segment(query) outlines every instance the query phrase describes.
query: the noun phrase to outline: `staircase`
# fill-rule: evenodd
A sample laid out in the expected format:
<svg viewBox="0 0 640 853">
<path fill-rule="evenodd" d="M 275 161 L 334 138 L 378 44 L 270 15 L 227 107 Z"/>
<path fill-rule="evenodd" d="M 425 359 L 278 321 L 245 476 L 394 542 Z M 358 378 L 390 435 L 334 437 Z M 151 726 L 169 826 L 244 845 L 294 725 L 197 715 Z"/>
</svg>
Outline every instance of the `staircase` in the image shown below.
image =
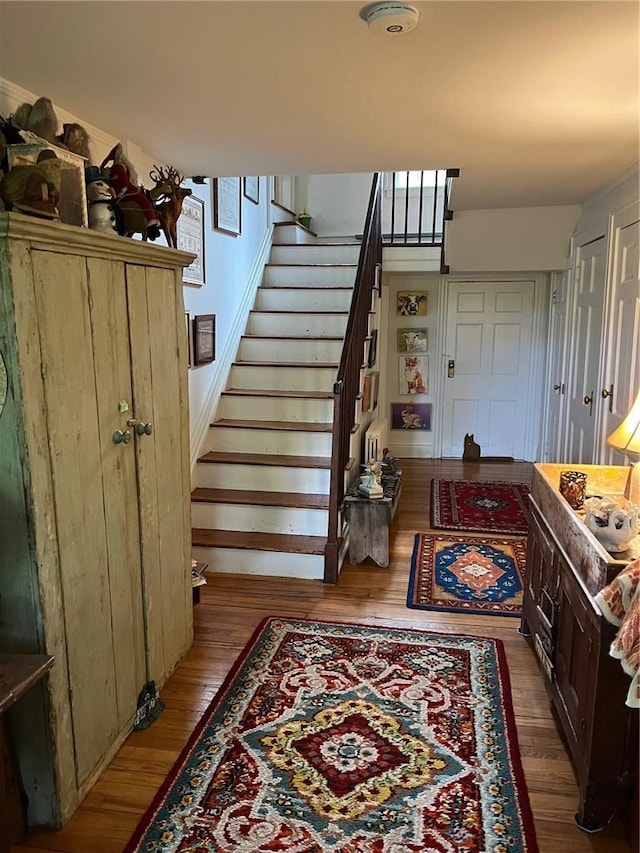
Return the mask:
<svg viewBox="0 0 640 853">
<path fill-rule="evenodd" d="M 332 442 L 333 390 L 352 296 L 360 243 L 320 243 L 312 232 L 294 221 L 276 223 L 271 254 L 234 362 L 210 432 L 209 449 L 198 461 L 196 476 L 197 487 L 192 491 L 193 557 L 208 563 L 211 571 L 324 579 L 324 553 L 327 537 Z"/>
</svg>

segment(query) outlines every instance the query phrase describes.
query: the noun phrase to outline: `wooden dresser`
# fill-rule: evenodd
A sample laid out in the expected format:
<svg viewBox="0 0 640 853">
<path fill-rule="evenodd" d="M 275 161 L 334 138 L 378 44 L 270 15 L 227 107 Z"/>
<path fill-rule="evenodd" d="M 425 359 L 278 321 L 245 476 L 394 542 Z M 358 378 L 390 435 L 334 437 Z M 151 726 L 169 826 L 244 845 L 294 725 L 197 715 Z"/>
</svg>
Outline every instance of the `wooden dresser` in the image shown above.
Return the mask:
<svg viewBox="0 0 640 853">
<path fill-rule="evenodd" d="M 521 632 L 527 636 L 538 658 L 545 683 L 573 761 L 580 790 L 576 819 L 579 826 L 590 831 L 602 828 L 618 813 L 624 815 L 629 811 L 637 771 L 638 713 L 624 704 L 631 679 L 608 653 L 617 629 L 602 616 L 594 597 L 640 550 L 640 536 L 633 543 L 633 552 L 613 558 L 584 526 L 583 513 L 573 511 L 558 492 L 559 472 L 569 468 L 587 472 L 587 494 L 623 493 L 629 468 L 579 465 L 535 465 L 530 500 L 531 514 Z"/>
</svg>

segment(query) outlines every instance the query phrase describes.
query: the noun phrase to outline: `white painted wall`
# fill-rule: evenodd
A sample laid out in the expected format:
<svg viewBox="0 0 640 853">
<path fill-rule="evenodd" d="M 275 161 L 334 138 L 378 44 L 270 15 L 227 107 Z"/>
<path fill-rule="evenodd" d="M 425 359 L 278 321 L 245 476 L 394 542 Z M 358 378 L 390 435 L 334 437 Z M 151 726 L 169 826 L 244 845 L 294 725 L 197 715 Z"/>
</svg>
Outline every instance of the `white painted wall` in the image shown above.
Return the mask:
<svg viewBox="0 0 640 853">
<path fill-rule="evenodd" d="M 296 176 L 296 212 L 299 213 L 304 207 L 312 215 L 311 229 L 322 238 L 335 237 L 352 238 L 357 234 L 362 234 L 373 177 L 371 173 L 352 174 Z"/>
<path fill-rule="evenodd" d="M 237 238 L 214 230 L 212 214 L 212 181 L 208 179 L 204 186 L 186 182 L 193 190 L 193 195 L 203 200 L 205 208 L 205 285 L 201 287 L 185 285 L 183 292 L 185 307 L 192 319 L 196 314 L 216 314 L 216 360 L 211 364 L 194 367 L 189 371 L 190 431 L 192 466 L 205 445 L 209 423 L 212 419 L 220 393 L 224 388 L 229 366 L 235 355 L 239 339 L 245 328 L 244 319 L 252 305 L 256 287 L 260 280 L 270 242 L 272 186 L 270 178 L 260 177 L 259 205 L 241 196 L 242 233 Z M 90 125 L 54 103 L 61 130 L 63 122 L 79 122 L 89 133 L 93 163 L 99 164 L 119 139 L 104 130 Z M 38 96 L 0 77 L 0 114 L 7 117 L 24 101 L 33 102 Z M 153 185 L 148 176 L 155 159 L 130 140 L 122 140 L 126 145 L 127 153 L 138 173 L 139 181 L 146 186 Z M 163 236 L 156 243 L 166 245 Z"/>
<path fill-rule="evenodd" d="M 436 412 L 434 402 L 438 396 L 438 376 L 441 348 L 439 337 L 439 275 L 430 273 L 386 273 L 383 280 L 382 316 L 381 379 L 381 388 L 378 417 L 387 418 L 389 423 L 389 444 L 392 454 L 400 458 L 429 458 L 434 456 L 434 428 Z M 397 343 L 397 331 L 406 328 L 427 328 L 427 353 L 419 353 L 428 356 L 428 375 L 423 378 L 428 389 L 426 394 L 412 395 L 400 394 L 399 367 L 400 358 L 408 354 L 399 351 Z M 394 404 L 402 409 L 410 406 L 431 404 L 431 429 L 391 429 L 392 421 L 391 409 Z M 396 309 L 398 291 L 424 291 L 427 295 L 427 313 L 423 316 L 406 317 L 398 315 Z"/>
<path fill-rule="evenodd" d="M 621 210 L 638 199 L 640 192 L 640 180 L 639 165 L 635 164 L 634 168 L 625 173 L 616 181 L 588 200 L 582 208 L 574 230 L 574 235 L 592 232 L 594 236 L 607 234 L 610 216 L 614 212 Z"/>
<path fill-rule="evenodd" d="M 569 241 L 580 213 L 580 206 L 562 206 L 509 209 L 454 211 L 454 218 L 447 224 L 445 254 L 451 272 L 547 271 L 565 269 L 569 250 Z"/>
</svg>

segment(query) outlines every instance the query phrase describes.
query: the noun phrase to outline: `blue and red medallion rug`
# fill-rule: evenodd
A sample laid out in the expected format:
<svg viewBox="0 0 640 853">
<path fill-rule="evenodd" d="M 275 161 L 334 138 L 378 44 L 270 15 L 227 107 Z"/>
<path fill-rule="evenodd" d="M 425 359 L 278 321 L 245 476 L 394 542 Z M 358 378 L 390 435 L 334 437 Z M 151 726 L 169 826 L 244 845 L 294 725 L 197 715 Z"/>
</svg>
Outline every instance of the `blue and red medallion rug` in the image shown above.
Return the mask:
<svg viewBox="0 0 640 853">
<path fill-rule="evenodd" d="M 434 634 L 413 630 L 270 617 L 261 624 L 203 717 L 124 852 L 255 853 L 516 853 L 538 853 L 533 822 L 519 754 L 505 656 L 500 641 L 478 637 Z"/>
<path fill-rule="evenodd" d="M 509 535 L 526 535 L 528 531 L 528 502 L 529 488 L 526 484 L 497 481 L 484 481 L 450 480 L 434 478 L 432 482 L 431 497 L 431 528 L 470 532 L 482 532 Z"/>
<path fill-rule="evenodd" d="M 526 562 L 526 539 L 485 538 L 450 535 L 416 534 L 406 603 L 409 608 L 455 612 L 482 613 L 517 617 L 521 615 L 523 599 L 522 579 Z"/>
</svg>

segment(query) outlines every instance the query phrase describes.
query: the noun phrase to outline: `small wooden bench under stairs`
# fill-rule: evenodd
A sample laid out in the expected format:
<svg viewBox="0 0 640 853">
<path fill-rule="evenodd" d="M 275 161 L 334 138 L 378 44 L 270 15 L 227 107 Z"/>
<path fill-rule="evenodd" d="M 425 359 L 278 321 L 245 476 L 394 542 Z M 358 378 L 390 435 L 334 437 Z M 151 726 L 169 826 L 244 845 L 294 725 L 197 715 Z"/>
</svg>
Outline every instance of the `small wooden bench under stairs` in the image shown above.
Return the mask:
<svg viewBox="0 0 640 853">
<path fill-rule="evenodd" d="M 192 493 L 193 557 L 208 563 L 211 571 L 233 572 L 323 579 L 328 516 L 333 412 L 333 387 L 344 338 L 360 247 L 358 243 L 321 243 L 312 232 L 295 222 L 277 223 L 270 258 L 234 362 L 210 432 L 209 450 L 197 462 L 197 486 Z"/>
</svg>

